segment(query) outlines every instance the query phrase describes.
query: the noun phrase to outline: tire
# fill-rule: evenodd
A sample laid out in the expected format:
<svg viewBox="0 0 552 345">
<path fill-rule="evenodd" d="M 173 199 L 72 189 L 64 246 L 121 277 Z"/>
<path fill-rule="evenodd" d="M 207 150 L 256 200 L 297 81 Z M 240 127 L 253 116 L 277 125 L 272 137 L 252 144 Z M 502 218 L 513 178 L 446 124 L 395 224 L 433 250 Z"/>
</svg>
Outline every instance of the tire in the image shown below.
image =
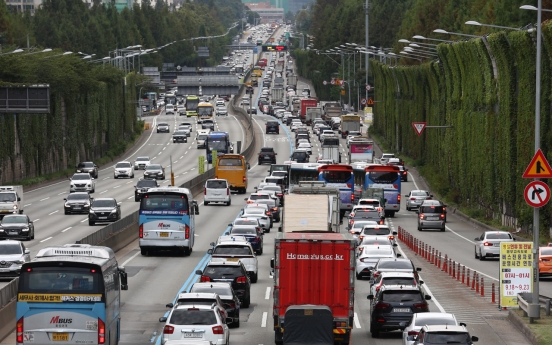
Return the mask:
<svg viewBox="0 0 552 345">
<path fill-rule="evenodd" d="M 135 196 L 135 202 L 139 202 L 140 200 L 140 198 L 136 198 Z"/>
<path fill-rule="evenodd" d="M 144 248 L 140 248 L 141 255 L 144 256 L 148 256 L 148 250 Z"/>
<path fill-rule="evenodd" d="M 88 224 L 89 222 L 89 226 L 91 226 L 95 225 L 95 222 L 90 220 L 89 220 Z"/>
<path fill-rule="evenodd" d="M 251 278 L 251 282 L 253 283 L 257 283 L 258 279 L 258 273 L 252 273 Z"/>
<path fill-rule="evenodd" d="M 232 324 L 233 327 L 238 328 L 240 327 L 239 313 L 238 315 L 234 317 L 234 322 Z"/>
<path fill-rule="evenodd" d="M 32 237 L 30 234 L 26 239 L 26 241 L 31 241 Z"/>
<path fill-rule="evenodd" d="M 89 193 L 95 193 L 95 189 L 96 188 L 92 189 L 93 190 Z"/>
<path fill-rule="evenodd" d="M 445 227 L 444 227 L 440 229 L 441 232 L 445 232 Z"/>
<path fill-rule="evenodd" d="M 477 253 L 477 251 L 478 250 L 474 249 L 474 258 L 476 259 L 480 258 L 479 257 Z"/>
<path fill-rule="evenodd" d="M 209 204 L 209 202 L 208 201 L 204 201 L 204 206 L 210 205 Z"/>
<path fill-rule="evenodd" d="M 250 293 L 247 298 L 244 302 L 243 304 L 244 308 L 249 308 L 250 304 Z"/>
<path fill-rule="evenodd" d="M 226 205 L 226 206 L 230 206 L 231 204 L 231 200 L 227 202 Z"/>
<path fill-rule="evenodd" d="M 362 280 L 361 274 L 360 276 L 358 273 L 354 273 L 356 274 L 356 279 L 358 280 Z"/>
<path fill-rule="evenodd" d="M 114 175 L 114 179 L 118 179 L 118 176 Z"/>
<path fill-rule="evenodd" d="M 375 326 L 374 328 L 371 322 L 370 326 L 370 330 L 372 338 L 379 338 L 379 330 L 375 329 Z"/>
<path fill-rule="evenodd" d="M 66 211 L 68 210 L 64 210 L 64 214 L 67 215 L 70 213 Z"/>
<path fill-rule="evenodd" d="M 35 237 L 34 230 L 31 237 L 31 240 L 34 240 Z"/>
<path fill-rule="evenodd" d="M 411 210 L 411 208 L 407 206 L 406 205 L 406 210 L 409 211 Z"/>
<path fill-rule="evenodd" d="M 422 231 L 422 228 L 418 225 L 417 229 L 418 231 Z"/>
<path fill-rule="evenodd" d="M 484 261 L 486 259 L 485 256 L 484 257 L 480 251 L 479 255 L 479 259 L 480 261 Z"/>
</svg>

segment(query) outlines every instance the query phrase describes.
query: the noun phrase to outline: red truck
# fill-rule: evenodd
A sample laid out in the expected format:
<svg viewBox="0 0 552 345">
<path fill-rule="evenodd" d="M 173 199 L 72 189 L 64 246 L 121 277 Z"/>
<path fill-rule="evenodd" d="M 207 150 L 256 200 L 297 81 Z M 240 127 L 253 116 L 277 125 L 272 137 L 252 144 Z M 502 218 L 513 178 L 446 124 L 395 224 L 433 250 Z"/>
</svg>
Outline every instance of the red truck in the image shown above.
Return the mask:
<svg viewBox="0 0 552 345">
<path fill-rule="evenodd" d="M 261 67 L 263 70 L 267 65 L 268 63 L 267 58 L 262 58 L 258 60 L 257 65 Z"/>
<path fill-rule="evenodd" d="M 355 239 L 348 233 L 326 233 L 285 232 L 277 234 L 275 241 L 275 258 L 270 262 L 274 269 L 273 312 L 275 339 L 276 344 L 282 344 L 285 325 L 285 314 L 289 307 L 309 305 L 324 306 L 331 308 L 333 320 L 333 337 L 336 344 L 348 344 L 353 325 L 354 311 L 355 253 Z"/>
<path fill-rule="evenodd" d="M 299 115 L 301 119 L 301 120 L 304 124 L 306 121 L 306 113 L 307 107 L 316 107 L 318 103 L 317 99 L 310 98 L 308 99 L 301 99 L 300 102 L 300 111 Z"/>
</svg>

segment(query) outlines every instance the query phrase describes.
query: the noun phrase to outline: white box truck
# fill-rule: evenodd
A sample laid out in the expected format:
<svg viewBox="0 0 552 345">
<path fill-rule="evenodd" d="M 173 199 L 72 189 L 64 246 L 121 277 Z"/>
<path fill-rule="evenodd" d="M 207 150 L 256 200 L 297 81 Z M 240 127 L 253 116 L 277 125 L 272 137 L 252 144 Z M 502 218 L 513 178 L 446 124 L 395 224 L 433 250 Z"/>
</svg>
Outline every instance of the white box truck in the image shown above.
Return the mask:
<svg viewBox="0 0 552 345">
<path fill-rule="evenodd" d="M 23 214 L 23 186 L 19 185 L 15 186 L 0 186 L 0 219 L 4 217 L 7 214 Z"/>
</svg>

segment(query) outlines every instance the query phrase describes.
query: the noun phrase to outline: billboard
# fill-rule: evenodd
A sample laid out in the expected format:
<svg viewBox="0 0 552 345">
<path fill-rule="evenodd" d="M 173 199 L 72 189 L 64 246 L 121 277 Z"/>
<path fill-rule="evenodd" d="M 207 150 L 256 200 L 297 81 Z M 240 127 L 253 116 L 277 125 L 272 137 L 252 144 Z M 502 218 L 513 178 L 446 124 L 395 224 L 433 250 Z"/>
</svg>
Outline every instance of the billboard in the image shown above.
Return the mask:
<svg viewBox="0 0 552 345">
<path fill-rule="evenodd" d="M 500 288 L 500 307 L 518 307 L 517 298 L 518 293 L 532 293 L 533 272 L 532 267 L 533 263 L 532 242 L 500 242 L 499 280 Z"/>
</svg>

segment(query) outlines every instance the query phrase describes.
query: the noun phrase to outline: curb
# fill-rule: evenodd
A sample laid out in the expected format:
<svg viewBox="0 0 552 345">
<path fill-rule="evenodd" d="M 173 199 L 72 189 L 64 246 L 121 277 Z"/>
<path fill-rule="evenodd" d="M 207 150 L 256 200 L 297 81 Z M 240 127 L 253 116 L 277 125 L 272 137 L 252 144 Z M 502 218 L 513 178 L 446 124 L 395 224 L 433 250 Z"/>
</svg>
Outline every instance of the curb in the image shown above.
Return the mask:
<svg viewBox="0 0 552 345">
<path fill-rule="evenodd" d="M 534 345 L 540 345 L 540 344 L 536 336 L 522 318 L 518 316 L 515 312 L 509 310 L 507 320 L 511 322 L 520 332 L 524 334 L 529 341 Z"/>
</svg>

